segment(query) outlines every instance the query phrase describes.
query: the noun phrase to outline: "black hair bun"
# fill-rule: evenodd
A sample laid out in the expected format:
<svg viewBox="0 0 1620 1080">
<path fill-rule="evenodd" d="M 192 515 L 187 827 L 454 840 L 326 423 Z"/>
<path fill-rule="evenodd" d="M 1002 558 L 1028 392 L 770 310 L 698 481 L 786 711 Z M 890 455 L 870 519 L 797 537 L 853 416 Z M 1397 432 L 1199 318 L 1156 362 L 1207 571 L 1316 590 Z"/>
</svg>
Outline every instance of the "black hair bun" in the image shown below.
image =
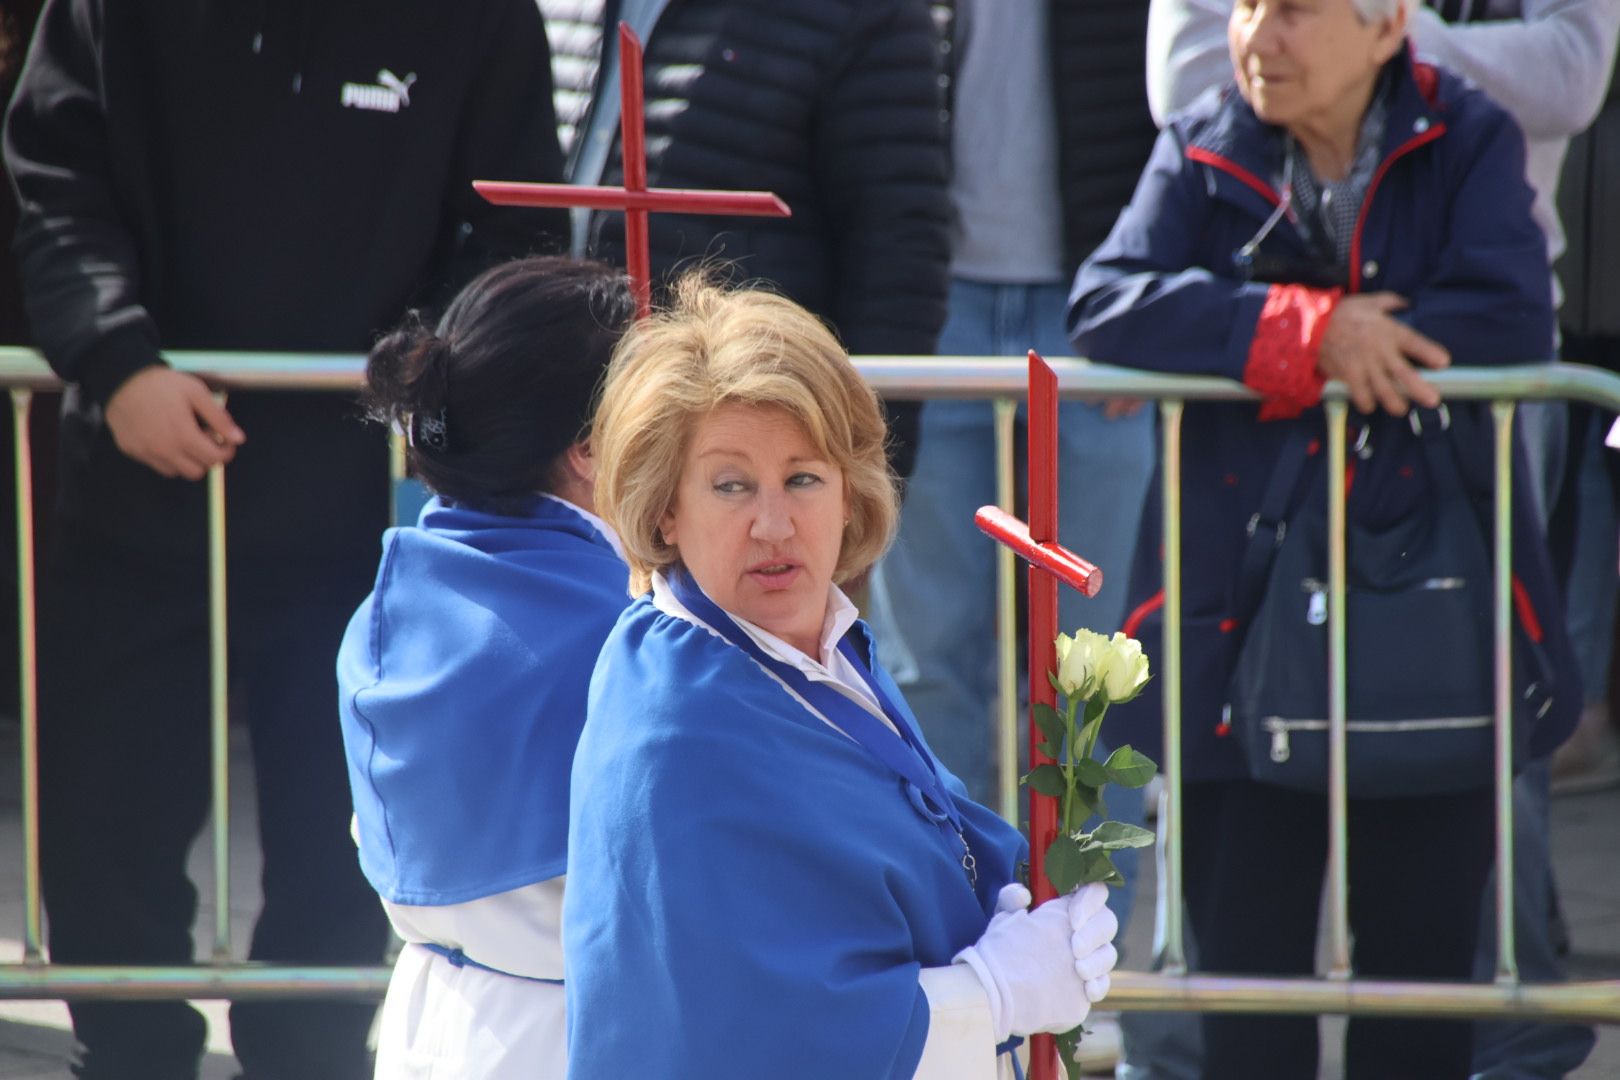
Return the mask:
<svg viewBox="0 0 1620 1080">
<path fill-rule="evenodd" d="M 361 402 L 372 419 L 406 430 L 414 417 L 433 417 L 443 412 L 448 404 L 449 374 L 455 362 L 451 346 L 425 325 L 417 312 L 411 312 L 402 325 L 379 340 L 368 355 L 365 384 Z"/>
<path fill-rule="evenodd" d="M 452 302 L 434 331 L 414 312 L 375 344 L 368 359 L 362 402 L 372 417 L 408 434 L 412 470 L 429 488 L 455 502 L 502 513 L 516 513 L 551 485 L 558 457 L 587 433 L 595 390 L 616 343 L 634 317 L 634 302 L 624 273 L 600 263 L 539 256 L 498 264 L 469 283 Z"/>
</svg>

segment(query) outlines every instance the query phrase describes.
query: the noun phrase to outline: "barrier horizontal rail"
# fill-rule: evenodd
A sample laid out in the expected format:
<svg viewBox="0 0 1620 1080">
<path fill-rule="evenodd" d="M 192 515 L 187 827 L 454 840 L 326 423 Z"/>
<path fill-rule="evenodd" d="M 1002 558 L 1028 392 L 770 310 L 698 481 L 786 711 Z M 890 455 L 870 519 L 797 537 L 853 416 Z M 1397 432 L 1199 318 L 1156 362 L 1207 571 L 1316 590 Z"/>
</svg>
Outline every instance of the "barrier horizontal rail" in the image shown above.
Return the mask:
<svg viewBox="0 0 1620 1080">
<path fill-rule="evenodd" d="M 1273 978 L 1203 974 L 1175 977 L 1118 970 L 1112 977 L 1106 1007 L 1120 1011 L 1188 1011 L 1236 1014 L 1349 1015 L 1409 1018 L 1424 1017 L 1607 1024 L 1620 1023 L 1620 983 L 1609 981 L 1523 984 L 1512 987 L 1482 983 L 1425 983 L 1367 979 Z"/>
<path fill-rule="evenodd" d="M 1337 1014 L 1536 1020 L 1615 1024 L 1614 983 L 1603 982 L 1526 985 L 1509 990 L 1489 984 L 1406 983 L 1389 981 L 1264 978 L 1209 975 L 1175 977 L 1120 970 L 1113 975 L 1107 1006 L 1122 1011 L 1181 1011 L 1312 1015 Z M 386 967 L 312 967 L 241 963 L 176 967 L 61 965 L 0 965 L 0 1000 L 239 1000 L 302 997 L 361 1000 L 381 999 L 391 972 Z"/>
<path fill-rule="evenodd" d="M 866 381 L 882 395 L 914 400 L 1023 398 L 1028 364 L 1023 357 L 861 356 L 853 359 Z M 241 353 L 179 350 L 164 353 L 175 368 L 196 374 L 219 390 L 352 391 L 361 386 L 365 358 L 352 354 L 300 353 Z M 1455 368 L 1423 374 L 1444 396 L 1461 399 L 1575 400 L 1620 410 L 1620 376 L 1586 365 L 1557 363 L 1483 368 Z M 1059 357 L 1048 361 L 1057 374 L 1061 395 L 1074 400 L 1098 400 L 1120 397 L 1206 401 L 1259 400 L 1257 395 L 1241 383 L 1213 376 L 1161 374 Z M 0 345 L 0 387 L 40 390 L 58 389 L 62 384 L 33 349 Z M 1346 399 L 1344 385 L 1332 381 L 1323 390 L 1326 399 Z"/>
<path fill-rule="evenodd" d="M 1114 978 L 1109 1006 L 1121 1010 L 1373 1015 L 1620 1023 L 1620 981 L 1591 981 L 1541 985 L 1520 984 L 1510 969 L 1493 984 L 1406 983 L 1352 978 L 1258 978 L 1177 972 L 1178 944 L 1170 956 L 1171 975 L 1121 971 Z M 23 963 L 0 964 L 0 999 L 75 999 L 134 1000 L 310 997 L 375 999 L 386 991 L 388 968 L 275 965 L 229 960 L 228 934 L 222 930 L 211 962 L 185 967 L 89 966 L 45 964 L 39 942 L 37 832 L 32 785 L 32 657 L 25 657 L 24 790 L 27 929 Z M 856 357 L 856 366 L 875 391 L 899 399 L 986 399 L 998 401 L 998 497 L 1010 512 L 1010 408 L 1026 391 L 1027 366 L 1023 357 Z M 364 358 L 353 354 L 174 352 L 164 354 L 173 367 L 199 375 L 217 391 L 354 392 L 363 380 Z M 1165 446 L 1179 462 L 1179 427 L 1183 402 L 1258 400 L 1240 383 L 1216 377 L 1152 373 L 1070 359 L 1051 360 L 1062 397 L 1081 401 L 1132 397 L 1159 400 L 1166 425 Z M 1424 373 L 1442 395 L 1455 400 L 1579 400 L 1620 412 L 1620 376 L 1584 365 L 1558 363 Z M 0 345 L 0 386 L 14 391 L 15 417 L 25 417 L 30 392 L 58 389 L 62 385 L 34 350 Z M 17 425 L 20 512 L 29 515 L 25 424 Z M 1343 384 L 1329 383 L 1323 398 L 1336 403 L 1348 400 Z M 1170 750 L 1167 783 L 1179 787 L 1179 762 Z M 1179 487 L 1179 469 L 1166 469 L 1166 499 Z M 213 501 L 223 517 L 221 480 L 216 469 Z M 1179 807 L 1172 807 L 1170 835 L 1179 836 Z M 1172 905 L 1173 937 L 1179 942 L 1179 905 Z M 225 850 L 219 838 L 222 806 L 216 806 L 216 850 Z M 1006 597 L 1001 597 L 999 623 L 1010 625 Z M 1342 424 L 1343 407 L 1330 407 L 1330 417 Z M 33 640 L 30 623 L 24 626 L 25 649 Z M 32 584 L 31 550 L 23 577 Z M 1004 686 L 1002 710 L 1010 709 Z"/>
<path fill-rule="evenodd" d="M 228 999 L 233 1000 L 309 997 L 379 1000 L 385 993 L 391 970 L 380 966 L 298 966 L 264 963 L 233 963 L 190 966 L 144 967 L 112 965 L 0 964 L 0 999 L 25 1000 L 115 1000 L 124 1001 Z"/>
</svg>

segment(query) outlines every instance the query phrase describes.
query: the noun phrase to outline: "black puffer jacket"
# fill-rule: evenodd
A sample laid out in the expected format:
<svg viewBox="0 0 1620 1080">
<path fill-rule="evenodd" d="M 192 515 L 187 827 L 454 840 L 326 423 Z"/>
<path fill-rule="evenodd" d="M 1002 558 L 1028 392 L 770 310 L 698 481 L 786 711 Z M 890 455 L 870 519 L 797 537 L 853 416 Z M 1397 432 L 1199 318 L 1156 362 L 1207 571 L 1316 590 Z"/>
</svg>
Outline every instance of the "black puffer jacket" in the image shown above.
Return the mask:
<svg viewBox="0 0 1620 1080">
<path fill-rule="evenodd" d="M 923 0 L 669 0 L 645 40 L 649 181 L 652 186 L 773 190 L 794 210 L 787 220 L 653 215 L 650 231 L 655 277 L 707 257 L 734 261 L 742 278 L 764 278 L 834 325 L 850 352 L 869 354 L 932 354 L 945 313 L 948 273 L 947 152 L 942 121 L 938 39 Z M 541 0 L 553 49 L 558 111 L 566 141 L 588 124 L 603 25 L 620 15 L 618 0 Z M 592 252 L 616 262 L 623 260 L 623 221 L 617 213 L 594 214 L 589 231 Z M 892 409 L 897 437 L 905 443 L 914 427 L 914 409 Z M 618 184 L 622 174 L 616 144 L 600 182 Z M 895 464 L 907 472 L 909 455 L 900 454 Z M 577 183 L 597 179 L 575 173 Z"/>
<path fill-rule="evenodd" d="M 1053 80 L 1059 136 L 1059 188 L 1064 218 L 1064 253 L 1066 270 L 1071 276 L 1083 260 L 1106 238 L 1121 210 L 1128 204 L 1158 134 L 1148 107 L 1143 73 L 1149 0 L 1049 0 L 1048 14 Z"/>
</svg>

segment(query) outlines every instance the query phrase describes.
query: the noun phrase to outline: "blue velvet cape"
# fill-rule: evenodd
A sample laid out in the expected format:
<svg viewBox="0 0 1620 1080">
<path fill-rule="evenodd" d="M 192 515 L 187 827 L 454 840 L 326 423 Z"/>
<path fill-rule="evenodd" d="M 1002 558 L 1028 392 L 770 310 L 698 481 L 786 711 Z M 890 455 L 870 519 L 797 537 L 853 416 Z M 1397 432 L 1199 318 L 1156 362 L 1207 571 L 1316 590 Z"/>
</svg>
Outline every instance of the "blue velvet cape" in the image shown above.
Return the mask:
<svg viewBox="0 0 1620 1080">
<path fill-rule="evenodd" d="M 969 888 L 956 832 L 914 811 L 898 777 L 864 749 L 808 711 L 741 651 L 693 623 L 662 613 L 645 597 L 626 611 L 603 648 L 591 686 L 587 722 L 574 763 L 565 923 L 570 1080 L 619 1080 L 623 1077 L 805 1080 L 911 1078 L 927 1034 L 928 1006 L 917 980 L 921 967 L 945 965 L 983 932 L 996 895 L 1026 851 L 1023 838 L 940 769 L 961 810 L 979 870 L 977 888 Z M 875 659 L 865 626 L 856 626 L 860 649 L 886 692 L 904 709 L 902 696 Z"/>
<path fill-rule="evenodd" d="M 538 498 L 530 513 L 520 517 L 480 513 L 431 501 L 415 528 L 389 529 L 374 591 L 352 618 L 338 656 L 339 705 L 365 875 L 382 898 L 401 904 L 438 905 L 463 902 L 556 877 L 565 870 L 569 769 L 584 717 L 588 683 L 599 647 L 628 603 L 628 567 L 590 521 L 560 501 Z"/>
</svg>

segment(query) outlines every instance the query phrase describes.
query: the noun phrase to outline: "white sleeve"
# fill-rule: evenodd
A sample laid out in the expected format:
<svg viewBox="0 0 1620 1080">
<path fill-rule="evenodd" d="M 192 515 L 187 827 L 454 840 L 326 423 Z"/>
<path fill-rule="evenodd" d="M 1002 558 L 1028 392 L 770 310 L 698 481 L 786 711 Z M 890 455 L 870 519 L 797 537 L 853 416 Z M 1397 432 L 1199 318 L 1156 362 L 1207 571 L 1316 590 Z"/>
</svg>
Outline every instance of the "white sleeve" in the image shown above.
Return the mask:
<svg viewBox="0 0 1620 1080">
<path fill-rule="evenodd" d="M 1171 114 L 1189 105 L 1209 87 L 1225 85 L 1234 75 L 1225 33 L 1234 0 L 1151 0 L 1148 18 L 1146 54 L 1147 95 L 1153 120 L 1162 128 Z"/>
<path fill-rule="evenodd" d="M 914 1080 L 986 1080 L 996 1076 L 998 1067 L 989 999 L 978 976 L 965 963 L 921 969 L 919 983 L 927 998 L 930 1012 L 928 1032 Z"/>
<path fill-rule="evenodd" d="M 1620 35 L 1620 0 L 1524 0 L 1523 18 L 1449 25 L 1427 6 L 1416 9 L 1409 30 L 1418 55 L 1464 75 L 1510 113 L 1529 138 L 1553 139 L 1573 136 L 1591 124 L 1603 102 Z"/>
</svg>

